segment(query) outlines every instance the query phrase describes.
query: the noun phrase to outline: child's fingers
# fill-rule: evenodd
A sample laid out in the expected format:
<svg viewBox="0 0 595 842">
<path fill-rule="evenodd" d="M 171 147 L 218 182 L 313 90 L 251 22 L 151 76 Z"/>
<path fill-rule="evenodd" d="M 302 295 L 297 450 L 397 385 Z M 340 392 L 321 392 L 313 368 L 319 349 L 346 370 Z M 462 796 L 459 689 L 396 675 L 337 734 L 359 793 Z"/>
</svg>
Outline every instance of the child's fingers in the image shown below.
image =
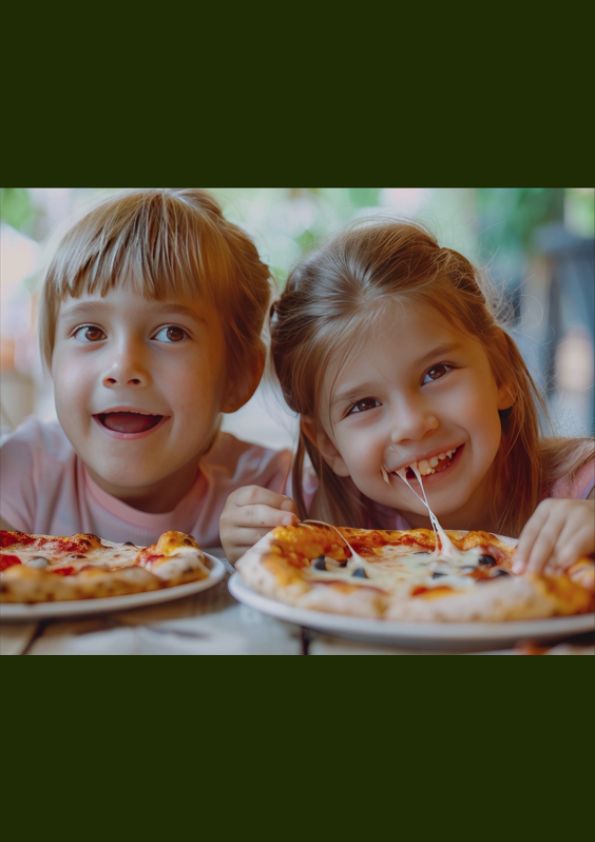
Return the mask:
<svg viewBox="0 0 595 842">
<path fill-rule="evenodd" d="M 522 533 L 516 555 L 518 560 L 514 568 L 515 572 L 531 571 L 536 572 L 546 569 L 550 572 L 559 571 L 570 566 L 580 557 L 592 553 L 595 548 L 595 521 L 593 504 L 589 501 L 563 500 L 546 500 L 540 505 Z M 523 567 L 518 561 L 524 562 Z"/>
<path fill-rule="evenodd" d="M 256 504 L 260 504 L 268 506 L 274 509 L 279 509 L 294 510 L 295 508 L 293 501 L 285 495 L 259 486 L 251 485 L 253 486 L 245 486 L 237 490 L 230 495 L 229 501 L 238 506 L 248 506 Z"/>
<path fill-rule="evenodd" d="M 554 573 L 569 567 L 580 558 L 588 555 L 592 552 L 593 540 L 593 527 L 588 524 L 581 524 L 576 527 L 571 520 L 562 532 L 556 546 L 555 551 L 546 569 Z"/>
<path fill-rule="evenodd" d="M 544 509 L 540 506 L 536 510 L 525 526 L 521 534 L 515 553 L 515 561 L 513 567 L 514 572 L 520 574 L 526 571 L 528 563 L 536 544 L 541 535 L 543 539 L 543 530 L 547 519 L 547 515 Z"/>
<path fill-rule="evenodd" d="M 270 529 L 280 525 L 290 525 L 296 522 L 296 516 L 292 512 L 260 504 L 237 506 L 221 520 L 225 524 L 240 527 L 260 527 Z"/>
<path fill-rule="evenodd" d="M 559 522 L 552 522 L 546 524 L 535 541 L 532 547 L 526 563 L 526 570 L 530 573 L 539 573 L 556 555 L 556 548 L 560 538 L 561 530 L 561 526 Z"/>
</svg>

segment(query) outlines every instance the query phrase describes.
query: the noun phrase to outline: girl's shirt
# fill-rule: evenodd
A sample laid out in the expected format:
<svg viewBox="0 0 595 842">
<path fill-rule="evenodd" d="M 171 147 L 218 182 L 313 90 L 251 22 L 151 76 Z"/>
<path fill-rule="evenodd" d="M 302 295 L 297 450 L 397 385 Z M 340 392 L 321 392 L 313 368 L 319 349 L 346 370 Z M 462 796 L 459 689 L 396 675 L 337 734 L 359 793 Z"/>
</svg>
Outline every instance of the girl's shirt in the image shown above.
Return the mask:
<svg viewBox="0 0 595 842">
<path fill-rule="evenodd" d="M 560 478 L 553 484 L 549 492 L 545 497 L 555 498 L 578 499 L 587 499 L 595 486 L 595 459 L 590 459 L 585 463 L 572 475 Z"/>
<path fill-rule="evenodd" d="M 238 487 L 255 484 L 280 492 L 285 492 L 291 468 L 291 454 L 289 450 L 278 451 L 242 441 L 227 433 L 219 433 L 212 448 L 198 463 L 195 484 L 172 511 L 163 513 L 146 513 L 132 507 L 107 493 L 94 482 L 57 422 L 43 423 L 30 417 L 7 439 L 0 451 L 0 516 L 14 529 L 34 533 L 64 535 L 85 531 L 116 542 L 130 541 L 140 545 L 150 544 L 163 532 L 173 529 L 192 534 L 203 548 L 219 546 L 219 518 L 228 495 Z"/>
</svg>

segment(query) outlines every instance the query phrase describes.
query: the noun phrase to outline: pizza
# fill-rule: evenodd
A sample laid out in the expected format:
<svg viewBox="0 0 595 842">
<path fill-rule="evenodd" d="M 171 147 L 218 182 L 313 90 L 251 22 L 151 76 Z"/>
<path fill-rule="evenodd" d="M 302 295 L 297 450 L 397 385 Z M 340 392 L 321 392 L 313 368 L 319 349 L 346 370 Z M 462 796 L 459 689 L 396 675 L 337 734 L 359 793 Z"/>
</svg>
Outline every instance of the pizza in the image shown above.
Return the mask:
<svg viewBox="0 0 595 842">
<path fill-rule="evenodd" d="M 512 569 L 515 547 L 513 540 L 482 531 L 439 531 L 421 528 L 403 531 L 368 530 L 309 523 L 276 527 L 239 559 L 236 566 L 243 581 L 255 591 L 287 604 L 310 610 L 393 621 L 437 622 L 499 621 L 540 618 L 589 612 L 595 607 L 594 566 L 592 559 L 581 559 L 569 570 L 559 575 L 515 575 Z"/>
<path fill-rule="evenodd" d="M 130 542 L 117 543 L 102 539 L 92 534 L 77 534 L 69 536 L 50 536 L 14 531 L 0 530 L 0 603 L 33 603 L 100 598 L 156 590 L 206 578 L 210 570 L 209 561 L 192 536 L 176 531 L 164 532 L 152 546 L 140 547 Z"/>
</svg>

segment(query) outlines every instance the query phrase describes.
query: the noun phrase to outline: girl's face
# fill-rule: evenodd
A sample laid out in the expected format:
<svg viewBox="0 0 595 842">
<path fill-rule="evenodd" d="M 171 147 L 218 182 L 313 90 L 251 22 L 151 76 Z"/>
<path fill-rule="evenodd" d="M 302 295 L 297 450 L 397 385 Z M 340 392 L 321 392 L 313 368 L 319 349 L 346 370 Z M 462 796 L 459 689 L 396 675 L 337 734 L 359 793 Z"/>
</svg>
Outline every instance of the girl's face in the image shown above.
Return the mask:
<svg viewBox="0 0 595 842">
<path fill-rule="evenodd" d="M 227 399 L 224 338 L 220 319 L 211 307 L 197 299 L 178 297 L 166 301 L 143 298 L 123 286 L 102 296 L 88 295 L 64 300 L 60 306 L 52 364 L 57 413 L 65 432 L 95 481 L 107 492 L 147 511 L 171 511 L 195 479 L 198 459 L 211 443 Z"/>
<path fill-rule="evenodd" d="M 506 387 L 498 388 L 481 343 L 454 328 L 436 309 L 426 304 L 394 301 L 380 317 L 363 348 L 338 369 L 330 368 L 323 382 L 322 407 L 325 413 L 317 442 L 330 466 L 340 476 L 350 476 L 357 488 L 370 499 L 403 512 L 413 526 L 427 525 L 427 511 L 395 471 L 415 464 L 422 475 L 429 505 L 448 528 L 479 528 L 493 492 L 490 470 L 501 441 L 501 425 L 498 411 L 512 404 Z M 411 470 L 407 472 L 409 481 L 421 496 L 421 489 Z"/>
</svg>

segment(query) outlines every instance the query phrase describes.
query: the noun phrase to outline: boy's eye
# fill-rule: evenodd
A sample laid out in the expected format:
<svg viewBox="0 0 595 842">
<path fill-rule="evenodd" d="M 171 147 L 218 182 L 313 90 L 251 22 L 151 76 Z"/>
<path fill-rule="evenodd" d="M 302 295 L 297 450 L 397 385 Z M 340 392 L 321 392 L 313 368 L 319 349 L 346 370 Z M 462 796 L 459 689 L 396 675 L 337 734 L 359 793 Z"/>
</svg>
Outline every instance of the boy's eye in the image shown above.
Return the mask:
<svg viewBox="0 0 595 842">
<path fill-rule="evenodd" d="M 350 406 L 346 414 L 346 415 L 350 415 L 363 412 L 380 406 L 380 401 L 374 398 L 368 397 L 358 401 Z"/>
<path fill-rule="evenodd" d="M 161 342 L 176 343 L 181 341 L 188 337 L 187 331 L 180 327 L 173 325 L 168 325 L 159 329 L 159 331 L 155 334 L 153 338 Z"/>
<path fill-rule="evenodd" d="M 441 378 L 452 369 L 452 366 L 446 363 L 440 363 L 435 365 L 434 365 L 425 372 L 422 380 L 422 384 L 429 382 L 435 381 Z"/>
<path fill-rule="evenodd" d="M 93 325 L 82 325 L 74 331 L 73 336 L 76 340 L 82 343 L 89 343 L 101 341 L 105 338 L 105 332 L 100 328 Z"/>
</svg>

